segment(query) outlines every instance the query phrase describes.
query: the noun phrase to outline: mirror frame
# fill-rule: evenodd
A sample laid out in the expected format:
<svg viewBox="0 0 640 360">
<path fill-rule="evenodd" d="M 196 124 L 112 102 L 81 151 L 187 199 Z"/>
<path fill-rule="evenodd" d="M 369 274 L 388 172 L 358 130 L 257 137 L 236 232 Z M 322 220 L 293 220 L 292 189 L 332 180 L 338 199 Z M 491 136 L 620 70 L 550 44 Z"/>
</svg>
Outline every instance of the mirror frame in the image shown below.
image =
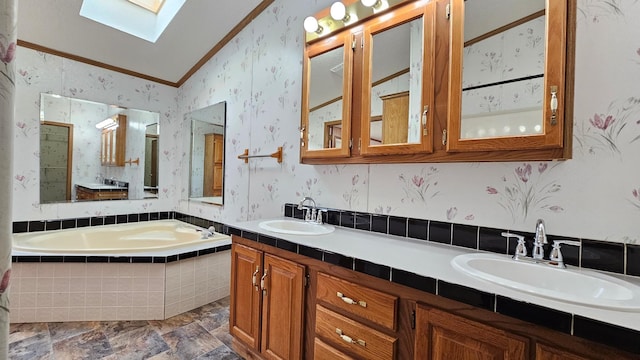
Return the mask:
<svg viewBox="0 0 640 360">
<path fill-rule="evenodd" d="M 352 138 L 351 134 L 352 98 L 353 82 L 352 78 L 353 70 L 353 52 L 352 47 L 353 39 L 353 35 L 350 31 L 345 31 L 327 39 L 321 40 L 311 45 L 306 46 L 303 61 L 302 108 L 302 116 L 300 132 L 301 144 L 300 158 L 309 158 L 344 157 L 350 156 L 350 141 Z M 343 48 L 343 75 L 342 98 L 342 121 L 341 136 L 342 140 L 340 148 L 309 149 L 310 107 L 309 101 L 311 61 L 313 57 L 320 55 L 339 48 Z"/>
<path fill-rule="evenodd" d="M 434 102 L 435 56 L 435 0 L 427 3 L 415 2 L 392 11 L 386 16 L 374 18 L 364 29 L 362 41 L 370 46 L 363 46 L 363 56 L 364 60 L 362 81 L 361 116 L 361 146 L 360 153 L 365 156 L 372 155 L 406 154 L 421 153 L 431 153 L 433 149 L 433 112 Z M 422 59 L 421 107 L 426 118 L 422 126 L 420 142 L 414 143 L 406 143 L 370 145 L 371 113 L 372 73 L 373 46 L 373 37 L 377 34 L 421 18 L 423 19 L 423 26 Z M 423 111 L 427 107 L 426 115 Z"/>
<path fill-rule="evenodd" d="M 568 7 L 567 0 L 546 1 L 545 56 L 543 114 L 543 133 L 521 136 L 496 137 L 461 139 L 462 93 L 462 73 L 464 46 L 464 36 L 465 0 L 451 0 L 451 9 L 450 34 L 451 39 L 449 84 L 448 131 L 448 138 L 446 144 L 446 150 L 450 152 L 469 151 L 544 149 L 564 147 L 565 131 L 571 131 L 565 121 L 568 117 L 565 109 L 572 104 L 572 99 L 566 99 L 571 92 L 566 90 L 566 86 Z M 552 117 L 550 109 L 551 99 L 550 86 L 558 86 L 557 94 L 558 110 L 556 114 L 556 122 L 552 125 Z"/>
<path fill-rule="evenodd" d="M 203 108 L 197 109 L 185 114 L 184 117 L 189 120 L 190 138 L 189 156 L 188 199 L 190 201 L 213 205 L 224 206 L 225 190 L 226 158 L 226 146 L 227 128 L 226 124 L 227 120 L 227 101 L 221 101 L 214 104 L 209 105 Z M 194 149 L 193 122 L 197 120 L 192 118 L 192 113 L 201 110 L 220 105 L 222 105 L 223 117 L 224 120 L 222 125 L 223 131 L 222 133 L 224 142 L 222 152 L 223 165 L 222 166 L 222 180 L 221 199 L 219 203 L 211 201 L 201 200 L 201 198 L 192 197 L 192 177 L 194 165 L 193 162 Z"/>
</svg>

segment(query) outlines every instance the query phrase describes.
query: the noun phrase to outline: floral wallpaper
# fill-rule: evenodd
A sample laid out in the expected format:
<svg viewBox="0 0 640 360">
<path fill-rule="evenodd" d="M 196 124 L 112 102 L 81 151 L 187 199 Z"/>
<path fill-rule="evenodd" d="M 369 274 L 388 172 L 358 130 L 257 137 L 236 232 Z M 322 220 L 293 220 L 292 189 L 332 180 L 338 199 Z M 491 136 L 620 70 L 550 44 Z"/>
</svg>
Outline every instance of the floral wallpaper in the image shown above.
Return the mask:
<svg viewBox="0 0 640 360">
<path fill-rule="evenodd" d="M 331 0 L 277 0 L 177 90 L 29 50 L 19 49 L 15 134 L 14 152 L 22 155 L 14 170 L 14 220 L 67 217 L 98 213 L 126 213 L 140 209 L 172 209 L 218 221 L 247 220 L 280 216 L 284 202 L 296 202 L 303 196 L 312 196 L 320 206 L 510 229 L 532 233 L 537 218 L 544 218 L 550 234 L 616 242 L 640 243 L 640 169 L 637 165 L 640 148 L 640 97 L 637 91 L 640 74 L 640 28 L 633 23 L 640 15 L 640 3 L 634 0 L 624 1 L 578 0 L 576 44 L 573 159 L 558 162 L 338 165 L 304 165 L 299 163 L 299 135 L 303 37 L 302 23 L 304 18 L 331 5 Z M 50 92 L 160 111 L 161 117 L 161 179 L 159 200 L 131 202 L 133 208 L 102 204 L 46 206 L 37 204 L 37 100 L 40 92 Z M 190 125 L 184 119 L 184 114 L 220 101 L 227 101 L 227 127 L 224 207 L 188 201 Z M 279 146 L 283 146 L 284 156 L 282 165 L 270 158 L 251 159 L 248 164 L 236 157 L 246 149 L 252 154 L 270 154 Z"/>
<path fill-rule="evenodd" d="M 283 202 L 296 202 L 303 196 L 311 196 L 322 206 L 484 226 L 510 228 L 516 231 L 532 232 L 538 217 L 546 220 L 548 231 L 552 234 L 617 242 L 640 243 L 640 168 L 636 165 L 640 147 L 640 103 L 636 85 L 640 77 L 640 28 L 633 23 L 640 14 L 640 4 L 636 1 L 620 1 L 578 0 L 576 47 L 574 155 L 572 160 L 556 162 L 355 165 L 312 166 L 299 164 L 299 132 L 303 35 L 302 22 L 305 17 L 331 5 L 329 0 L 306 1 L 277 0 L 201 70 L 179 91 L 181 108 L 198 108 L 218 100 L 228 100 L 229 127 L 235 136 L 229 136 L 226 181 L 228 185 L 224 208 L 195 208 L 185 201 L 181 202 L 181 210 L 217 218 L 244 220 L 280 216 Z M 281 165 L 270 159 L 253 159 L 246 165 L 234 157 L 248 147 L 251 153 L 271 153 L 278 146 L 284 146 L 284 160 Z"/>
<path fill-rule="evenodd" d="M 178 140 L 176 135 L 181 125 L 177 120 L 177 89 L 48 54 L 18 47 L 16 58 L 16 98 L 14 123 L 13 221 L 58 219 L 152 211 L 166 211 L 174 208 L 177 201 L 176 172 Z M 78 126 L 74 135 L 74 143 L 80 145 L 74 149 L 74 164 L 79 164 L 81 158 L 99 159 L 100 149 L 100 137 L 95 135 L 95 121 L 88 119 L 89 114 L 99 112 L 106 113 L 106 109 L 96 109 L 92 102 L 118 105 L 122 107 L 147 110 L 128 114 L 129 127 L 127 137 L 127 159 L 140 157 L 141 164 L 122 168 L 101 167 L 99 162 L 85 162 L 88 166 L 73 169 L 73 177 L 93 183 L 98 175 L 130 180 L 130 191 L 142 198 L 144 170 L 144 136 L 146 124 L 159 121 L 149 111 L 160 113 L 159 199 L 49 204 L 40 204 L 40 141 L 39 130 L 41 93 L 56 94 L 90 101 L 75 102 L 69 106 L 60 106 L 51 109 L 51 117 L 55 114 L 78 117 L 87 126 Z"/>
</svg>

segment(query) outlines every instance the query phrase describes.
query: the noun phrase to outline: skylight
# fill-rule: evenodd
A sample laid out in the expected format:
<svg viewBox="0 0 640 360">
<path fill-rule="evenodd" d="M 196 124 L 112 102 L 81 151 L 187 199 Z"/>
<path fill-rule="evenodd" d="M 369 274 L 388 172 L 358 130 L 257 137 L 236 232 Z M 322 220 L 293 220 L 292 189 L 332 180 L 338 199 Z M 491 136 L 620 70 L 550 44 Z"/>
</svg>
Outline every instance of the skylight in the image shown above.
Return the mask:
<svg viewBox="0 0 640 360">
<path fill-rule="evenodd" d="M 186 0 L 111 0 L 107 1 L 101 0 L 83 0 L 80 15 L 97 22 L 151 42 L 155 43 L 162 33 L 178 12 Z"/>
</svg>

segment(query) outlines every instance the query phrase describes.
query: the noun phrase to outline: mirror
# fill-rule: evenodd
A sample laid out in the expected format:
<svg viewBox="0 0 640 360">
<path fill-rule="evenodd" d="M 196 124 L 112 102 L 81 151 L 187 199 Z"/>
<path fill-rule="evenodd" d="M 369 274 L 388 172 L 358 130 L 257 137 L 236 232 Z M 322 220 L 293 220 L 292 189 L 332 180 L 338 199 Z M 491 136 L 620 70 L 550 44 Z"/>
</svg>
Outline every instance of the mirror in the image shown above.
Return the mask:
<svg viewBox="0 0 640 360">
<path fill-rule="evenodd" d="M 222 102 L 194 111 L 185 115 L 185 120 L 191 122 L 191 143 L 189 200 L 219 205 L 223 205 L 224 193 L 224 165 L 226 102 Z"/>
<path fill-rule="evenodd" d="M 343 48 L 339 47 L 315 56 L 310 59 L 309 74 L 310 78 L 309 97 L 309 125 L 308 150 L 316 150 L 326 148 L 340 148 L 342 144 L 343 90 L 344 75 Z"/>
<path fill-rule="evenodd" d="M 422 51 L 423 37 L 423 19 L 419 18 L 414 20 L 372 35 L 371 72 L 370 120 L 369 145 L 381 145 L 411 143 L 419 143 L 421 139 L 420 123 L 422 110 L 422 69 L 420 65 L 423 55 Z"/>
<path fill-rule="evenodd" d="M 125 199 L 134 200 L 157 196 L 157 148 L 159 113 L 126 108 L 90 101 L 43 93 L 40 98 L 40 204 L 75 201 Z M 125 159 L 124 166 L 113 166 L 103 165 L 101 156 L 104 152 L 104 133 L 108 131 L 120 131 L 126 135 L 124 143 L 118 143 Z M 146 157 L 155 157 L 155 195 L 149 195 L 145 183 Z M 153 150 L 156 154 L 147 154 L 145 143 L 147 126 L 155 124 L 156 145 Z M 121 130 L 114 127 L 100 129 L 95 126 L 108 118 L 126 118 L 126 124 Z"/>
<path fill-rule="evenodd" d="M 544 129 L 543 117 L 546 37 L 545 0 L 516 0 L 507 2 L 498 0 L 465 0 L 464 5 L 464 45 L 462 65 L 462 82 L 460 139 L 469 139 L 531 135 L 542 134 Z"/>
</svg>

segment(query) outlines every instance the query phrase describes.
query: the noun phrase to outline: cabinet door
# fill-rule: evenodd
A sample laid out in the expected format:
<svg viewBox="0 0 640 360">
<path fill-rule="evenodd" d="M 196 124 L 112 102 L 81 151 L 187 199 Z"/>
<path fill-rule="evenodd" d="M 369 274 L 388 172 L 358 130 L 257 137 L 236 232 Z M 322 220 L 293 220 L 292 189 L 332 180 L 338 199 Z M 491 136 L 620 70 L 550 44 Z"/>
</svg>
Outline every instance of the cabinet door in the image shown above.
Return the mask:
<svg viewBox="0 0 640 360">
<path fill-rule="evenodd" d="M 447 151 L 471 151 L 557 149 L 571 145 L 563 142 L 571 139 L 564 136 L 565 131 L 570 131 L 571 122 L 567 114 L 571 114 L 571 85 L 566 84 L 568 15 L 568 1 L 525 0 L 497 2 L 499 9 L 491 10 L 483 3 L 452 0 L 451 22 L 450 93 L 447 141 Z M 493 15 L 484 18 L 481 13 Z"/>
<path fill-rule="evenodd" d="M 416 2 L 393 11 L 388 15 L 371 20 L 364 28 L 362 39 L 363 56 L 361 110 L 361 155 L 369 155 L 431 153 L 433 149 L 432 140 L 433 117 L 428 110 L 433 108 L 434 99 L 435 19 L 435 2 L 426 3 Z"/>
<path fill-rule="evenodd" d="M 574 354 L 561 349 L 543 344 L 538 343 L 536 346 L 536 359 L 539 360 L 587 360 L 591 359 Z"/>
<path fill-rule="evenodd" d="M 251 248 L 236 244 L 232 244 L 232 250 L 231 269 L 230 292 L 230 304 L 229 325 L 230 333 L 237 339 L 241 341 L 255 350 L 259 350 L 260 316 L 261 293 L 259 285 L 260 275 L 262 272 L 262 252 Z"/>
<path fill-rule="evenodd" d="M 505 332 L 501 330 L 435 309 L 431 309 L 422 305 L 418 305 L 416 311 L 415 359 L 455 359 L 459 360 L 474 359 L 515 359 L 519 360 L 528 359 L 528 340 Z"/>
<path fill-rule="evenodd" d="M 302 357 L 303 325 L 304 283 L 305 270 L 304 266 L 269 254 L 264 254 L 264 278 L 262 324 L 262 337 L 261 352 L 267 359 L 298 359 Z"/>
</svg>

